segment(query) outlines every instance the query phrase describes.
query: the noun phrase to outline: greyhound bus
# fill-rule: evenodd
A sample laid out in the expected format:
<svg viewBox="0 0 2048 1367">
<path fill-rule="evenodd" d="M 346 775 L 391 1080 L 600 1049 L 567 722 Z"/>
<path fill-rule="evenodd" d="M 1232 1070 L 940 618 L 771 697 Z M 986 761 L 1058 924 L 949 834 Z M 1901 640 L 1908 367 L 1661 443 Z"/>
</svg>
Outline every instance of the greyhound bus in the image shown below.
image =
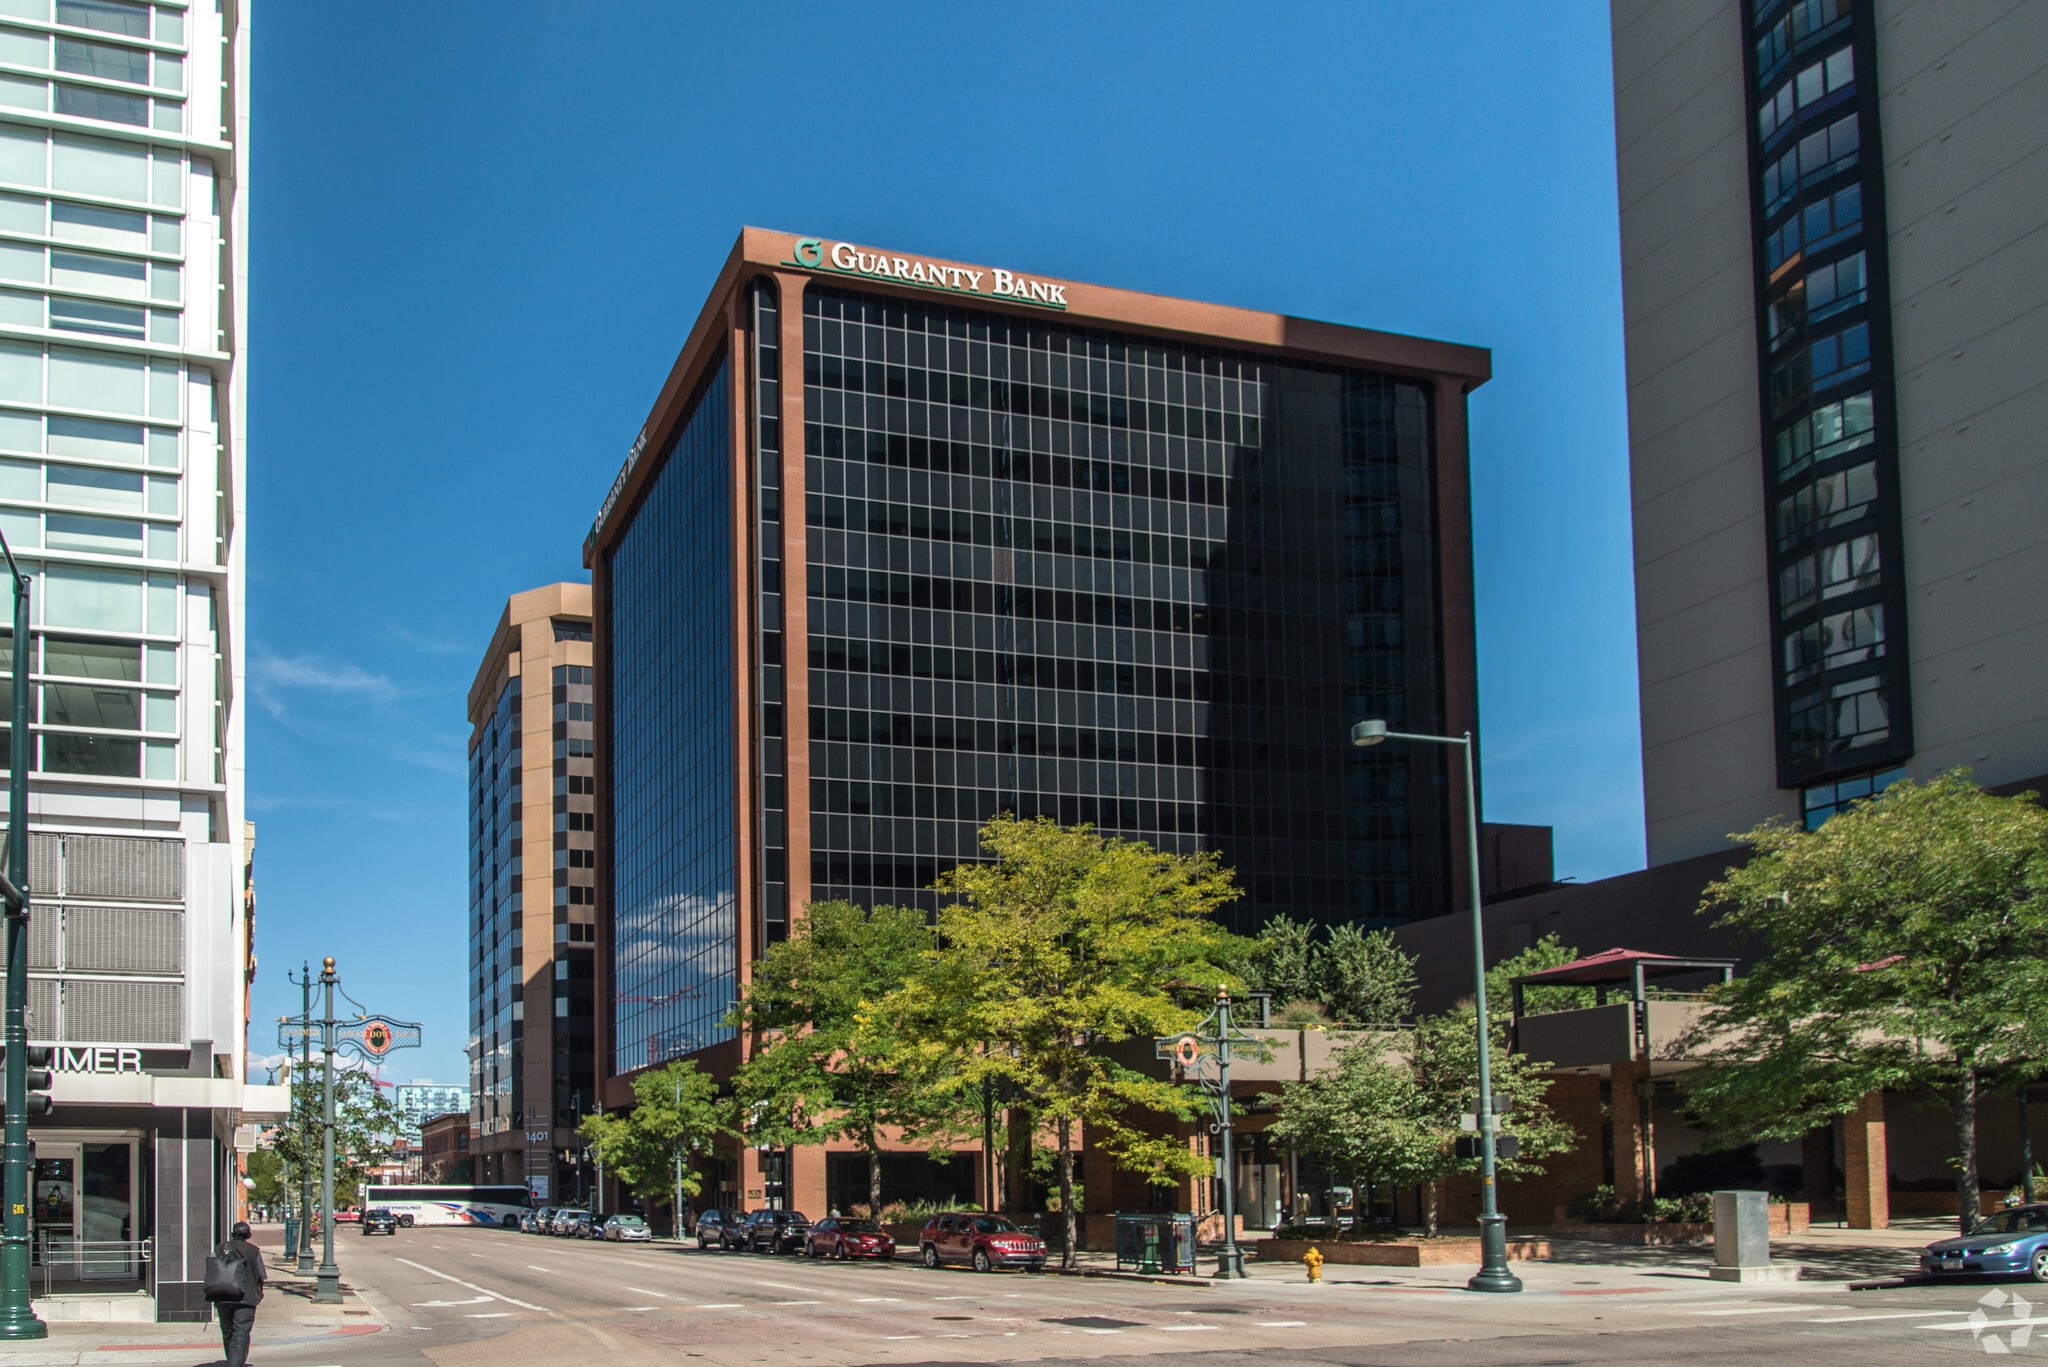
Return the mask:
<svg viewBox="0 0 2048 1367">
<path fill-rule="evenodd" d="M 367 1185 L 362 1189 L 361 1206 L 364 1211 L 380 1208 L 390 1210 L 401 1226 L 428 1225 L 459 1225 L 498 1226 L 515 1229 L 531 1205 L 529 1189 L 520 1186 L 435 1185 Z"/>
</svg>

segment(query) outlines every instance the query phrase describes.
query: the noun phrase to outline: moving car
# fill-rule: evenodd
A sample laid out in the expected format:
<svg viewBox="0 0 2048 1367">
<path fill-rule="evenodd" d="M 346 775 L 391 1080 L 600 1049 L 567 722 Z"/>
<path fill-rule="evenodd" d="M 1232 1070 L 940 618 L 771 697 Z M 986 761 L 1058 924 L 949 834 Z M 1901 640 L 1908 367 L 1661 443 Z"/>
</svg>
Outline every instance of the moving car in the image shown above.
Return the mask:
<svg viewBox="0 0 2048 1367">
<path fill-rule="evenodd" d="M 364 1212 L 360 1219 L 362 1233 L 366 1236 L 376 1233 L 383 1233 L 395 1237 L 400 1223 L 398 1218 L 388 1208 L 378 1207 Z"/>
<path fill-rule="evenodd" d="M 554 1211 L 553 1207 L 540 1207 L 529 1212 L 521 1219 L 519 1227 L 522 1233 L 544 1233 L 548 1232 Z"/>
<path fill-rule="evenodd" d="M 607 1241 L 648 1241 L 652 1234 L 643 1218 L 637 1215 L 619 1214 L 610 1217 L 604 1221 L 600 1236 Z"/>
<path fill-rule="evenodd" d="M 2028 1276 L 2038 1282 L 2048 1282 L 2048 1203 L 2016 1206 L 1987 1217 L 1966 1235 L 1938 1241 L 1925 1247 L 1920 1254 L 1921 1273 L 1927 1276 L 1984 1275 Z"/>
<path fill-rule="evenodd" d="M 808 1232 L 805 1252 L 812 1257 L 844 1259 L 863 1258 L 890 1260 L 896 1255 L 894 1239 L 873 1220 L 849 1217 L 831 1217 L 815 1223 Z"/>
<path fill-rule="evenodd" d="M 746 1218 L 742 1211 L 713 1208 L 701 1212 L 696 1219 L 695 1232 L 700 1251 L 715 1246 L 721 1250 L 730 1250 L 741 1246 L 740 1233 Z"/>
<path fill-rule="evenodd" d="M 739 1234 L 740 1245 L 745 1251 L 781 1254 L 798 1252 L 804 1249 L 810 1222 L 800 1212 L 777 1210 L 760 1210 L 749 1215 Z"/>
<path fill-rule="evenodd" d="M 562 1213 L 556 1220 L 555 1232 L 559 1237 L 580 1238 L 591 1238 L 595 1228 L 595 1219 L 591 1212 L 584 1210 L 570 1210 Z"/>
<path fill-rule="evenodd" d="M 999 1267 L 1023 1267 L 1032 1272 L 1043 1271 L 1047 1254 L 1045 1241 L 1037 1235 L 1020 1229 L 1004 1217 L 986 1212 L 954 1212 L 934 1216 L 920 1233 L 920 1252 L 925 1267 L 936 1268 L 947 1262 L 965 1262 L 981 1273 Z"/>
<path fill-rule="evenodd" d="M 351 1207 L 335 1211 L 334 1217 L 337 1224 L 344 1223 L 359 1223 L 362 1217 L 361 1209 Z"/>
</svg>

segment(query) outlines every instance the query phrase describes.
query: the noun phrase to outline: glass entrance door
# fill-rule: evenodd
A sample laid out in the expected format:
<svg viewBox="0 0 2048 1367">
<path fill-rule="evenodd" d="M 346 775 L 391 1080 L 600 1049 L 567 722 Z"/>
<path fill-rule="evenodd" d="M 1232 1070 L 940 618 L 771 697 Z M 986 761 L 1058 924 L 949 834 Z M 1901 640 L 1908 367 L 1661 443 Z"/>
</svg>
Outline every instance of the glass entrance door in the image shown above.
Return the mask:
<svg viewBox="0 0 2048 1367">
<path fill-rule="evenodd" d="M 140 1276 L 140 1248 L 134 1233 L 137 1141 L 130 1138 L 72 1143 L 39 1142 L 32 1187 L 35 1261 L 49 1283 L 136 1279 Z"/>
</svg>

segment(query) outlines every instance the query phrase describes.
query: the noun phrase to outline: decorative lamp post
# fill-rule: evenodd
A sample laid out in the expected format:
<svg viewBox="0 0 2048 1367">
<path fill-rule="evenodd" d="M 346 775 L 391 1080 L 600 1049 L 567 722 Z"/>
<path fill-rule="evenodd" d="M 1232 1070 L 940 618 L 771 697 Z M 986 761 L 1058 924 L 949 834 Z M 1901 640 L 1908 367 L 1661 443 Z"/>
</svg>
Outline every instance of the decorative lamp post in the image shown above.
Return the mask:
<svg viewBox="0 0 2048 1367">
<path fill-rule="evenodd" d="M 1498 1212 L 1496 1184 L 1496 1125 L 1491 1088 L 1490 1039 L 1482 928 L 1480 835 L 1474 776 L 1474 740 L 1469 730 L 1456 737 L 1392 732 L 1383 719 L 1361 721 L 1352 728 L 1352 745 L 1369 748 L 1389 739 L 1459 747 L 1463 754 L 1469 860 L 1470 907 L 1477 1016 L 1478 1076 L 1477 1118 L 1482 1168 L 1481 1269 L 1467 1283 L 1469 1290 L 1485 1292 L 1518 1292 L 1524 1288 L 1508 1267 L 1504 1216 Z"/>
</svg>

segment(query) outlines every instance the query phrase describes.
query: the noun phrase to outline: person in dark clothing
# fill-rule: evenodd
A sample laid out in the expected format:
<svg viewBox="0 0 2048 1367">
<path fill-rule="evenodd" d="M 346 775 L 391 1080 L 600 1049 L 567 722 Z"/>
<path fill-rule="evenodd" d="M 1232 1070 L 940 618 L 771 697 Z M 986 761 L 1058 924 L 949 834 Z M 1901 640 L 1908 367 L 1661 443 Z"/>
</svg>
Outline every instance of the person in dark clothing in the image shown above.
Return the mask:
<svg viewBox="0 0 2048 1367">
<path fill-rule="evenodd" d="M 215 1301 L 218 1311 L 227 1367 L 245 1367 L 257 1305 L 262 1299 L 267 1272 L 261 1253 L 251 1240 L 251 1228 L 246 1222 L 236 1222 L 232 1228 L 230 1238 L 219 1251 L 224 1258 L 231 1253 L 242 1259 L 246 1270 L 244 1294 L 241 1299 Z"/>
</svg>

